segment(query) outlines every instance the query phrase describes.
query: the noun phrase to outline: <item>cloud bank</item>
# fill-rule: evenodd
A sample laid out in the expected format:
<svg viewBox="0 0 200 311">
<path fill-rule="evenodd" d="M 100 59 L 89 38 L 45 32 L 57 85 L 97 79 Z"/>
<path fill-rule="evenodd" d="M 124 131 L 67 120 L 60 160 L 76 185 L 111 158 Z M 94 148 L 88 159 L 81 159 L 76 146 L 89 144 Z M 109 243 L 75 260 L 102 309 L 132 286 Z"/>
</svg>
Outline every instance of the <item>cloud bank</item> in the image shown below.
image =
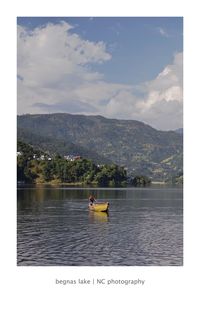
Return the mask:
<svg viewBox="0 0 200 311">
<path fill-rule="evenodd" d="M 38 27 L 31 31 L 21 26 L 18 26 L 18 110 L 18 114 L 31 113 L 42 113 L 65 112 L 73 113 L 90 114 L 94 115 L 99 114 L 106 117 L 124 119 L 136 119 L 147 123 L 154 127 L 165 130 L 182 127 L 182 104 L 183 100 L 182 73 L 183 64 L 182 53 L 178 53 L 174 55 L 173 63 L 165 67 L 161 73 L 159 73 L 155 79 L 136 86 L 134 85 L 111 83 L 106 82 L 106 77 L 92 69 L 92 64 L 101 64 L 110 60 L 112 56 L 107 50 L 106 44 L 102 41 L 98 42 L 93 42 L 83 39 L 77 34 L 71 31 L 73 27 L 64 21 L 58 24 L 48 24 L 42 27 Z"/>
</svg>

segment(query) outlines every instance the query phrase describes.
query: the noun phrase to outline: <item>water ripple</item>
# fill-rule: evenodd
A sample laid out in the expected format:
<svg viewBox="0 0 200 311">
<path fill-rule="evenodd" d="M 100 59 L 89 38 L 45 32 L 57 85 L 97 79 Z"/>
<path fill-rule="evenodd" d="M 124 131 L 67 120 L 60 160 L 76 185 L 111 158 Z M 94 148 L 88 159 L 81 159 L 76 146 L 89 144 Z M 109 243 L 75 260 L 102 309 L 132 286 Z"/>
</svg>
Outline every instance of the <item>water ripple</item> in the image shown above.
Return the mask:
<svg viewBox="0 0 200 311">
<path fill-rule="evenodd" d="M 18 200 L 17 245 L 17 255 L 18 265 L 48 266 L 57 265 L 107 266 L 112 265 L 134 266 L 153 265 L 165 266 L 167 265 L 183 265 L 183 217 L 182 194 L 180 189 L 166 189 L 150 191 L 139 189 L 115 190 L 109 189 L 96 189 L 101 200 L 107 200 L 110 196 L 110 214 L 88 212 L 85 189 L 67 190 L 63 193 L 63 188 L 50 192 L 49 190 L 42 195 L 41 190 L 33 189 L 27 189 L 21 190 Z"/>
</svg>

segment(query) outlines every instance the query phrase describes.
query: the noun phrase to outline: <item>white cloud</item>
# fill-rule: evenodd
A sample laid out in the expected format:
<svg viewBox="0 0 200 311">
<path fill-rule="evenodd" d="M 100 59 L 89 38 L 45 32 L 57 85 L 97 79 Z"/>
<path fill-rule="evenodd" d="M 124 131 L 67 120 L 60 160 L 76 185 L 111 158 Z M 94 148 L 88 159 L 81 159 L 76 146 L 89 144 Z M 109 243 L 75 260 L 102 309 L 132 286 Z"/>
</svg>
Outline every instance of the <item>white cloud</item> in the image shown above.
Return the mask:
<svg viewBox="0 0 200 311">
<path fill-rule="evenodd" d="M 158 27 L 157 29 L 160 35 L 167 38 L 169 37 L 169 35 L 162 27 Z"/>
<path fill-rule="evenodd" d="M 54 104 L 58 102 L 71 100 L 73 96 L 73 90 L 85 83 L 101 79 L 103 77 L 97 72 L 93 72 L 86 66 L 91 63 L 101 63 L 110 59 L 111 55 L 106 50 L 106 45 L 102 42 L 91 42 L 87 40 L 83 40 L 76 34 L 69 32 L 73 28 L 68 24 L 63 22 L 57 25 L 49 24 L 42 28 L 36 28 L 32 32 L 18 25 L 18 76 L 21 76 L 18 80 L 18 109 L 19 113 L 28 112 L 35 112 L 33 104 L 38 102 L 42 102 L 50 104 Z"/>
<path fill-rule="evenodd" d="M 18 25 L 18 113 L 37 113 L 60 112 L 98 114 L 113 118 L 132 119 L 143 121 L 155 127 L 162 129 L 178 128 L 182 126 L 182 53 L 175 54 L 173 63 L 165 67 L 161 73 L 152 81 L 148 81 L 138 86 L 124 84 L 110 83 L 106 82 L 103 75 L 90 69 L 90 63 L 99 64 L 111 60 L 111 55 L 107 52 L 105 42 L 92 42 L 87 40 L 83 40 L 80 36 L 72 32 L 72 26 L 65 22 L 57 24 L 48 24 L 41 28 L 37 28 L 31 31 Z"/>
<path fill-rule="evenodd" d="M 142 95 L 138 95 L 135 88 L 129 89 L 125 91 L 123 90 L 119 91 L 116 95 L 111 98 L 105 110 L 106 115 L 113 117 L 120 117 L 126 119 L 135 119 L 146 122 L 154 127 L 165 130 L 178 128 L 183 126 L 182 122 L 183 104 L 182 68 L 182 52 L 175 55 L 173 64 L 166 66 L 162 72 L 153 80 L 149 81 L 138 87 Z"/>
</svg>

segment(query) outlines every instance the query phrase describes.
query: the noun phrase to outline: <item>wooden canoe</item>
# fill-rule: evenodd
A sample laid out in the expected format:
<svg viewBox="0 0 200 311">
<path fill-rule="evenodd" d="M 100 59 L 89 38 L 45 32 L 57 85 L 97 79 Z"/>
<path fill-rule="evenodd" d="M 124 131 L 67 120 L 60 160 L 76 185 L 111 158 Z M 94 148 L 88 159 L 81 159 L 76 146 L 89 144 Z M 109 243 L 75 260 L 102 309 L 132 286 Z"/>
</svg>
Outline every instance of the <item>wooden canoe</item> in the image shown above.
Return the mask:
<svg viewBox="0 0 200 311">
<path fill-rule="evenodd" d="M 107 212 L 109 207 L 109 202 L 97 202 L 99 203 L 95 202 L 97 203 L 90 203 L 89 205 L 89 209 L 93 211 L 100 212 Z"/>
</svg>

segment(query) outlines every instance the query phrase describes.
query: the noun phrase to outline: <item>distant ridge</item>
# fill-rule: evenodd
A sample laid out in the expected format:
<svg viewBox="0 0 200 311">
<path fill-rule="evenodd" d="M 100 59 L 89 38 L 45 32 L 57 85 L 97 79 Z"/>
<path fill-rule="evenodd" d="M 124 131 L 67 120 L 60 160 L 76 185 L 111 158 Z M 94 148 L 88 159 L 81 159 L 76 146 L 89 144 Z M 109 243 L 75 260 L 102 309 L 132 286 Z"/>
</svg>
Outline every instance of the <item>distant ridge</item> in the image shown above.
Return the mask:
<svg viewBox="0 0 200 311">
<path fill-rule="evenodd" d="M 63 113 L 58 113 L 54 114 L 48 114 L 26 115 L 18 116 L 17 120 L 18 128 L 18 138 L 37 147 L 41 147 L 47 151 L 63 154 L 70 153 L 79 153 L 98 162 L 113 162 L 117 164 L 125 166 L 130 174 L 144 174 L 156 180 L 161 180 L 169 178 L 173 176 L 182 174 L 182 152 L 183 148 L 182 135 L 174 131 L 159 131 L 146 124 L 139 121 L 131 120 L 122 120 L 110 119 L 100 116 L 95 116 L 75 115 Z"/>
<path fill-rule="evenodd" d="M 183 134 L 183 128 L 179 128 L 175 130 L 176 133 L 184 135 Z"/>
</svg>

